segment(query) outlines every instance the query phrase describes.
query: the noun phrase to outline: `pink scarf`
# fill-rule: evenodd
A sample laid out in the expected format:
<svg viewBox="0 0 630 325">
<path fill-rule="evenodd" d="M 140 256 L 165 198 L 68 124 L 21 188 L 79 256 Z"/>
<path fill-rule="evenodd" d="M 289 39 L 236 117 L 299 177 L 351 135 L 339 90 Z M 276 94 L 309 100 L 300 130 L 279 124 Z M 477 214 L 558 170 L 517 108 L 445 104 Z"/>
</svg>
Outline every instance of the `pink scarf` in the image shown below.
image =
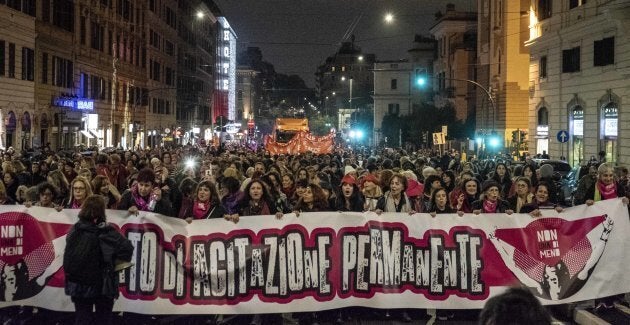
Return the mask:
<svg viewBox="0 0 630 325">
<path fill-rule="evenodd" d="M 614 182 L 606 186 L 603 182 L 599 181 L 597 183 L 597 188 L 601 196 L 602 200 L 610 199 L 618 197 L 617 192 L 616 185 Z"/>
<path fill-rule="evenodd" d="M 146 200 L 140 196 L 138 192 L 138 188 L 137 184 L 133 186 L 131 190 L 132 196 L 134 199 L 136 207 L 141 211 L 150 211 L 149 209 L 147 200 Z"/>
<path fill-rule="evenodd" d="M 496 201 L 492 202 L 488 200 L 484 200 L 483 203 L 483 209 L 485 213 L 495 213 L 497 209 L 498 201 Z"/>
<path fill-rule="evenodd" d="M 193 201 L 193 206 L 192 211 L 194 219 L 203 219 L 208 211 L 211 205 L 209 202 L 205 203 L 197 201 Z"/>
<path fill-rule="evenodd" d="M 81 208 L 81 204 L 79 203 L 75 200 L 73 200 L 71 207 L 71 209 L 79 209 Z"/>
</svg>

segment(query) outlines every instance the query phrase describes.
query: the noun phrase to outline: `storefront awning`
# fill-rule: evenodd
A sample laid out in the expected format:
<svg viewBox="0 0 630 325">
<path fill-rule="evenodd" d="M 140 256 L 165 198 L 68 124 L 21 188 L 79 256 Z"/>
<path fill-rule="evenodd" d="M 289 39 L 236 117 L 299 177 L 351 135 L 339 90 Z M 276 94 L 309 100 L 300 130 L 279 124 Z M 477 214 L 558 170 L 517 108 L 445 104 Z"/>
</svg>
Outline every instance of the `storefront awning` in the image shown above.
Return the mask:
<svg viewBox="0 0 630 325">
<path fill-rule="evenodd" d="M 89 139 L 91 139 L 95 137 L 89 132 L 85 130 L 80 130 L 81 133 Z"/>
</svg>

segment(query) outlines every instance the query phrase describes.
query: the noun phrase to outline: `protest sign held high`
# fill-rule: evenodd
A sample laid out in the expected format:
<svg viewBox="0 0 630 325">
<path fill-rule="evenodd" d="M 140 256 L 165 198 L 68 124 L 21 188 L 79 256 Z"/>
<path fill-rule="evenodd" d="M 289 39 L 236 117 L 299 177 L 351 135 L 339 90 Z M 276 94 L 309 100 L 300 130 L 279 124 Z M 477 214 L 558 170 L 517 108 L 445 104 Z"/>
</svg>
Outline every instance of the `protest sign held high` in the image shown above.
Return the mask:
<svg viewBox="0 0 630 325">
<path fill-rule="evenodd" d="M 525 285 L 546 304 L 566 303 L 596 298 L 630 291 L 630 264 L 623 262 L 629 258 L 630 244 L 624 237 L 630 230 L 627 208 L 618 200 L 606 200 L 589 207 L 584 205 L 566 209 L 560 213 L 548 209 L 540 219 L 524 214 L 486 214 L 482 216 L 446 214 L 433 218 L 427 214 L 385 213 L 379 216 L 373 213 L 348 213 L 332 212 L 289 214 L 279 221 L 272 216 L 243 217 L 238 224 L 217 220 L 194 221 L 191 225 L 181 220 L 148 213 L 132 216 L 123 211 L 108 211 L 108 217 L 134 245 L 133 266 L 120 272 L 121 297 L 116 303 L 115 310 L 152 314 L 213 314 L 295 312 L 357 306 L 384 308 L 481 308 L 487 299 L 514 285 Z M 2 206 L 0 210 L 0 270 L 2 274 L 0 306 L 30 305 L 71 312 L 73 306 L 63 292 L 63 272 L 61 268 L 66 234 L 76 219 L 76 211 Z"/>
</svg>

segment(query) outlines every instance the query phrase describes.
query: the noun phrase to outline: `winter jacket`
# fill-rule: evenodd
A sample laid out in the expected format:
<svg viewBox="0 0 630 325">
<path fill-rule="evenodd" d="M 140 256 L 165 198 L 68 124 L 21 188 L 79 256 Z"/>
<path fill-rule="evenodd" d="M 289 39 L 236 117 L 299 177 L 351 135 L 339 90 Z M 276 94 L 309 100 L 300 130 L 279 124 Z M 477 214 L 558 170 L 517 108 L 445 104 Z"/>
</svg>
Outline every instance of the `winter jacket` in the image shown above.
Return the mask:
<svg viewBox="0 0 630 325">
<path fill-rule="evenodd" d="M 97 224 L 81 220 L 72 227 L 66 238 L 67 245 L 63 263 L 65 274 L 65 293 L 71 297 L 90 298 L 103 296 L 114 298 L 118 296 L 118 275 L 114 270 L 115 260 L 130 261 L 133 253 L 133 247 L 130 241 L 121 235 L 117 230 L 107 223 Z M 80 258 L 67 252 L 77 250 L 77 244 L 83 248 L 83 254 L 80 254 Z"/>
</svg>

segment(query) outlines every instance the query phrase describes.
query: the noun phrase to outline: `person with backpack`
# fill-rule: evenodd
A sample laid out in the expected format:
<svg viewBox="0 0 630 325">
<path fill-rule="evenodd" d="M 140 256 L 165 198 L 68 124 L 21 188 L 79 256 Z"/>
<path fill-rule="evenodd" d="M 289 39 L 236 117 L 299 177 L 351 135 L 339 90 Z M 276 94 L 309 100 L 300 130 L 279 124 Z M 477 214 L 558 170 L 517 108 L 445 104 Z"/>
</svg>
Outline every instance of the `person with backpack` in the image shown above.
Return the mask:
<svg viewBox="0 0 630 325">
<path fill-rule="evenodd" d="M 71 229 L 66 238 L 66 246 L 64 254 L 63 265 L 65 276 L 65 294 L 70 296 L 75 306 L 75 324 L 111 324 L 114 299 L 118 298 L 118 273 L 115 269 L 117 264 L 130 264 L 134 248 L 129 240 L 124 237 L 112 226 L 106 222 L 105 203 L 102 197 L 97 195 L 91 195 L 85 199 L 78 216 L 79 220 Z"/>
</svg>

